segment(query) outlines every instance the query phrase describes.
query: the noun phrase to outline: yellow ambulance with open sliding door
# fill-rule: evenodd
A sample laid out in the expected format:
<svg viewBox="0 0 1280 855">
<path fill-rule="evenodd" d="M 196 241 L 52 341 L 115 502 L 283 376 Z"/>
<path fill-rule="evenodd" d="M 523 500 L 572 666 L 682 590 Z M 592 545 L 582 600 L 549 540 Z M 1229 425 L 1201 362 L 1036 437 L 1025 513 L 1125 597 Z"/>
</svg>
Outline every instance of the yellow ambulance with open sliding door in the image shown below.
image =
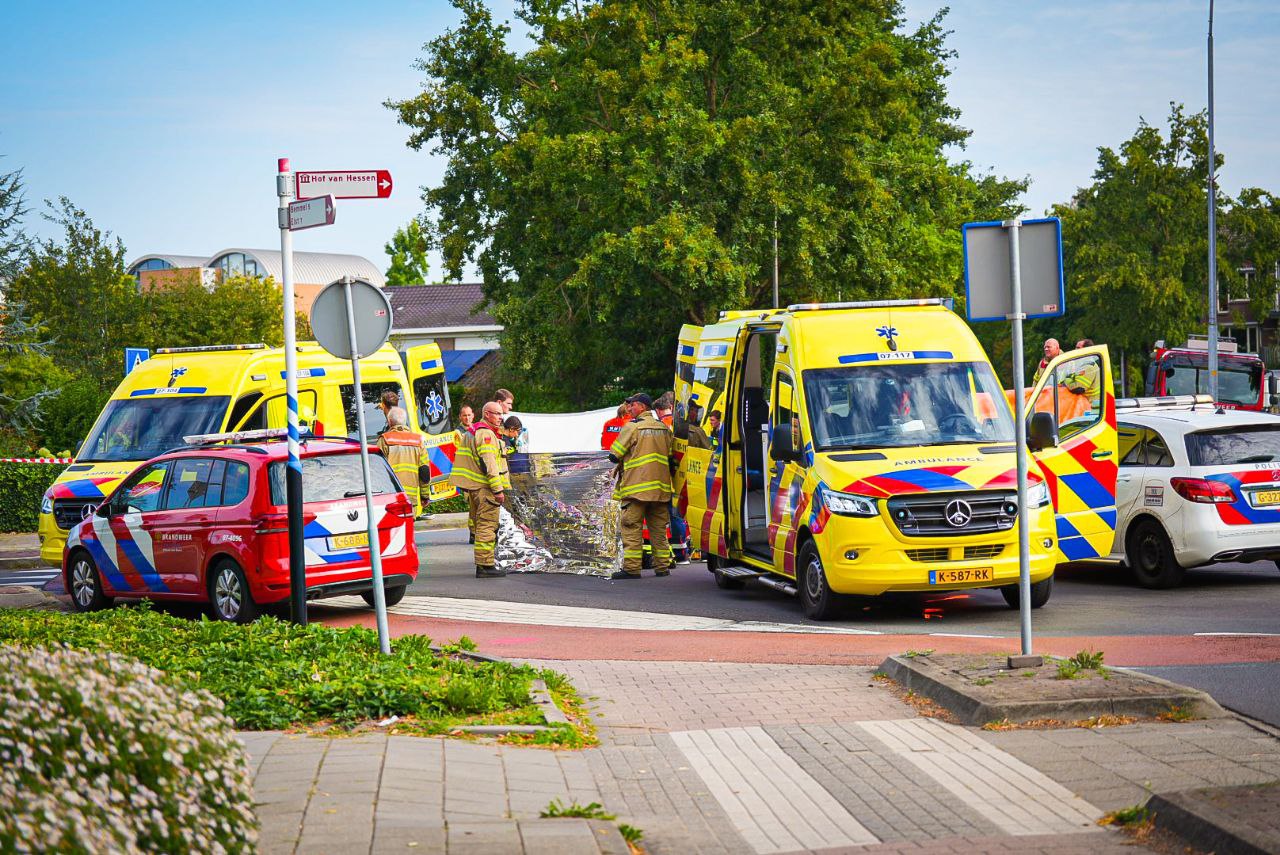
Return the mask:
<svg viewBox="0 0 1280 855">
<path fill-rule="evenodd" d="M 1018 525 L 1030 526 L 1032 607 L 1043 606 L 1052 592 L 1054 566 L 1062 562 L 1109 554 L 1115 526 L 1116 430 L 1110 363 L 1105 346 L 1065 353 L 1053 362 L 1025 402 L 1013 407 L 973 332 L 940 300 L 792 305 L 784 310 L 724 313 L 716 325 L 683 327 L 676 355 L 677 503 L 720 588 L 735 589 L 752 579 L 800 598 L 805 614 L 820 620 L 836 615 L 843 595 L 878 595 L 886 592 L 998 588 L 1010 606 L 1018 605 Z M 1016 499 L 1014 410 L 1028 420 L 1032 454 L 1029 513 L 1020 520 Z M 1091 392 L 1081 395 L 1080 377 L 1095 377 Z"/>
<path fill-rule="evenodd" d="M 162 349 L 136 367 L 120 383 L 77 452 L 75 462 L 67 467 L 44 495 L 38 524 L 42 560 L 59 567 L 68 530 L 80 521 L 86 508 L 100 502 L 117 484 L 148 459 L 183 444 L 186 435 L 287 427 L 283 349 L 250 344 Z M 378 404 L 384 390 L 396 391 L 413 428 L 427 437 L 431 500 L 455 494 L 447 482 L 455 446 L 441 352 L 435 343 L 412 347 L 402 353 L 387 345 L 361 361 L 362 385 L 359 396 L 354 389 L 350 361 L 335 358 L 314 342 L 300 342 L 297 354 L 300 425 L 318 435 L 355 437 L 357 400 L 364 407 L 369 441 L 385 428 L 386 419 Z"/>
</svg>

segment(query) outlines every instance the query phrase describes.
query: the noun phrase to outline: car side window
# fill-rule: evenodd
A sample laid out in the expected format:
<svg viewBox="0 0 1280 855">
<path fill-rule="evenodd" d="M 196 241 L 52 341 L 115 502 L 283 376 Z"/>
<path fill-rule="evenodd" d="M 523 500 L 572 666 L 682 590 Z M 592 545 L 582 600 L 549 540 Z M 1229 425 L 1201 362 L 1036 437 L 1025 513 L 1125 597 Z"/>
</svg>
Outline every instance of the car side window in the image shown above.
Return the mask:
<svg viewBox="0 0 1280 855">
<path fill-rule="evenodd" d="M 1143 429 L 1133 425 L 1122 423 L 1118 425 L 1117 436 L 1121 467 L 1145 465 L 1142 456 L 1142 449 Z"/>
<path fill-rule="evenodd" d="M 239 505 L 248 495 L 250 482 L 250 470 L 246 464 L 235 461 L 227 461 L 225 477 L 223 481 L 222 495 L 220 505 L 225 506 Z"/>
<path fill-rule="evenodd" d="M 1145 430 L 1144 453 L 1145 466 L 1170 467 L 1174 465 L 1173 457 L 1167 444 L 1158 432 L 1152 429 Z"/>
<path fill-rule="evenodd" d="M 165 495 L 164 508 L 168 510 L 180 510 L 213 507 L 218 504 L 218 496 L 221 490 L 221 474 L 224 467 L 223 461 L 207 458 L 186 458 L 175 462 L 169 485 Z"/>
<path fill-rule="evenodd" d="M 157 510 L 161 505 L 162 491 L 170 463 L 166 461 L 148 466 L 133 475 L 115 495 L 111 503 L 112 514 L 137 513 L 144 513 Z"/>
</svg>

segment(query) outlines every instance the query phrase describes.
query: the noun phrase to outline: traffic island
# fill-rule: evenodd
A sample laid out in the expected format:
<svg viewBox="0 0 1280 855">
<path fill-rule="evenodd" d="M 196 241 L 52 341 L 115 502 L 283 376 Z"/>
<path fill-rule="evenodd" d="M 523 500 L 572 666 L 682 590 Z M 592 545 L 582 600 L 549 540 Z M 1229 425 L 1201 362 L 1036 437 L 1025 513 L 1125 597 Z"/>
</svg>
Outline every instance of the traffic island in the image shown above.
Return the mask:
<svg viewBox="0 0 1280 855">
<path fill-rule="evenodd" d="M 1009 656 L 1002 654 L 937 654 L 927 651 L 891 656 L 881 664 L 879 671 L 909 692 L 932 701 L 955 716 L 960 723 L 976 726 L 1038 722 L 1057 722 L 1063 725 L 1076 721 L 1122 718 L 1162 719 L 1171 721 L 1223 717 L 1228 715 L 1207 693 L 1147 675 L 1103 666 L 1101 654 L 1083 653 L 1069 659 L 1045 658 L 1041 667 L 1009 668 Z"/>
<path fill-rule="evenodd" d="M 26 586 L 16 586 L 0 586 L 0 608 L 11 609 L 23 609 L 43 611 L 72 611 L 69 601 L 37 588 Z"/>
<path fill-rule="evenodd" d="M 1177 835 L 1187 842 L 1205 851 L 1239 853 L 1243 855 L 1263 855 L 1280 852 L 1280 784 L 1212 788 L 1153 794 L 1145 806 L 1156 827 Z"/>
</svg>

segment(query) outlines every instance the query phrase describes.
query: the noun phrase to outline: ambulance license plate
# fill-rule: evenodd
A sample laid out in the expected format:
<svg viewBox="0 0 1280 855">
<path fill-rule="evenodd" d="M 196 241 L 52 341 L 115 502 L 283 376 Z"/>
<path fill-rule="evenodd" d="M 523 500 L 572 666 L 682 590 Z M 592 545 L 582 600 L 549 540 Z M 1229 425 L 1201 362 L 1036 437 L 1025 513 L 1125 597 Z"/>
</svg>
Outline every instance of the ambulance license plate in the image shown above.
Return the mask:
<svg viewBox="0 0 1280 855">
<path fill-rule="evenodd" d="M 1254 502 L 1255 506 L 1272 506 L 1280 504 L 1280 490 L 1267 490 L 1263 491 L 1258 491 L 1254 493 Z"/>
<path fill-rule="evenodd" d="M 987 582 L 994 581 L 994 572 L 992 567 L 940 570 L 929 571 L 929 581 L 930 585 L 947 584 L 957 584 Z"/>
<path fill-rule="evenodd" d="M 366 532 L 333 536 L 329 539 L 331 548 L 336 550 L 341 549 L 363 548 L 368 546 L 368 535 Z"/>
</svg>

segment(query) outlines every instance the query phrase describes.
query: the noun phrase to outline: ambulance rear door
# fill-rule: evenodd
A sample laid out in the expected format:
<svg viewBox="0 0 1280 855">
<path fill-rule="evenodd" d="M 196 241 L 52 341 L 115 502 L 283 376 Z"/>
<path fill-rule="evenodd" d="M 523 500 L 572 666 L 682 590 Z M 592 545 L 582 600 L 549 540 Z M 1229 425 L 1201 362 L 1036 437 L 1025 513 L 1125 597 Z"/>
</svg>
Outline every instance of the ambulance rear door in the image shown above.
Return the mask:
<svg viewBox="0 0 1280 855">
<path fill-rule="evenodd" d="M 427 460 L 432 487 L 429 494 L 431 500 L 439 500 L 453 494 L 453 490 L 445 483 L 451 470 L 455 449 L 455 436 L 450 415 L 451 406 L 442 355 L 435 342 L 407 348 L 401 355 L 406 369 L 412 403 L 410 410 L 412 426 L 426 438 Z"/>
<path fill-rule="evenodd" d="M 675 454 L 678 462 L 682 461 L 688 439 L 688 405 L 693 392 L 694 376 L 696 365 L 696 351 L 703 327 L 695 325 L 685 324 L 680 331 L 676 351 L 674 386 L 675 408 L 673 423 L 675 434 Z M 685 480 L 685 468 L 680 466 L 674 476 L 673 486 L 678 506 L 683 489 Z M 695 442 L 698 437 L 695 430 Z"/>
<path fill-rule="evenodd" d="M 1112 551 L 1116 521 L 1117 447 L 1118 443 L 1114 391 L 1109 353 L 1105 346 L 1095 346 L 1061 354 L 1048 365 L 1023 406 L 1023 417 L 1030 422 L 1035 413 L 1051 413 L 1057 432 L 1057 444 L 1031 453 L 1037 471 L 1045 478 L 1055 512 L 1058 563 L 1105 557 Z"/>
<path fill-rule="evenodd" d="M 730 395 L 733 360 L 746 318 L 703 327 L 696 343 L 690 340 L 681 345 L 694 347 L 692 376 L 684 406 L 687 424 L 683 430 L 685 447 L 680 469 L 682 484 L 677 497 L 688 524 L 693 545 L 704 552 L 726 558 L 730 557 L 729 518 L 739 516 L 727 513 L 727 488 L 741 479 L 742 457 L 740 436 L 735 449 L 731 441 L 733 404 Z M 733 495 L 740 495 L 740 485 Z"/>
</svg>

